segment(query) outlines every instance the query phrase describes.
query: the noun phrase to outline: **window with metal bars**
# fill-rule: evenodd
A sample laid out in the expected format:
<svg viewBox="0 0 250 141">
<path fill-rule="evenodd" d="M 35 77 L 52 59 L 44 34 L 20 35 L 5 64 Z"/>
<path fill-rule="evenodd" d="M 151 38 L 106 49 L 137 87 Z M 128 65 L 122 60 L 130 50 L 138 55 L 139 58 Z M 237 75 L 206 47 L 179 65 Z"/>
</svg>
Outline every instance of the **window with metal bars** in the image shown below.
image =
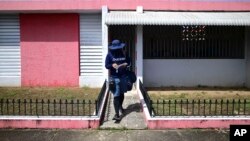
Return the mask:
<svg viewBox="0 0 250 141">
<path fill-rule="evenodd" d="M 245 44 L 244 27 L 242 26 L 198 26 L 197 30 L 198 29 L 203 28 L 199 36 L 192 37 L 187 39 L 187 35 L 191 35 L 192 32 L 188 33 L 187 26 L 144 26 L 143 29 L 143 53 L 144 59 L 244 59 L 244 48 Z M 186 30 L 184 34 L 183 30 Z M 201 40 L 198 39 L 201 38 Z"/>
</svg>

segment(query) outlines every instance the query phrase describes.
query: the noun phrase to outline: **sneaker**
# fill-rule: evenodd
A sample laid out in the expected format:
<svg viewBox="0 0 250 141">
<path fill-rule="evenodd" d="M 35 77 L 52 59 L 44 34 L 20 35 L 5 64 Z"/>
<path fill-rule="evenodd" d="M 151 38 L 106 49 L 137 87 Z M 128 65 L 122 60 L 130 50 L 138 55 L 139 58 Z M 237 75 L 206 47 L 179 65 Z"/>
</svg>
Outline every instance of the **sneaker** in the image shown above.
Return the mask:
<svg viewBox="0 0 250 141">
<path fill-rule="evenodd" d="M 115 115 L 112 120 L 120 121 L 121 119 L 119 115 L 115 114 Z"/>
</svg>

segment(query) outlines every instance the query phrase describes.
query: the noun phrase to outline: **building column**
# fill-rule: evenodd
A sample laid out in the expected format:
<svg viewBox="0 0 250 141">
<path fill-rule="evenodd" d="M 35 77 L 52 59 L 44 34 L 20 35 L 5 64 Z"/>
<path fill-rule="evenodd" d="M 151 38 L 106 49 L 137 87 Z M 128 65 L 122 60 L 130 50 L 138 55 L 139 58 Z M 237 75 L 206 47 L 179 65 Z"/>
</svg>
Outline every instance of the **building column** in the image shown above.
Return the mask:
<svg viewBox="0 0 250 141">
<path fill-rule="evenodd" d="M 143 26 L 141 25 L 137 25 L 136 30 L 136 71 L 137 79 L 136 86 L 138 90 L 139 88 L 139 81 L 143 82 Z M 143 8 L 142 6 L 138 6 L 137 9 L 137 13 L 143 13 Z"/>
<path fill-rule="evenodd" d="M 245 50 L 246 54 L 245 52 L 246 60 L 246 87 L 250 88 L 250 26 L 246 26 L 245 33 L 246 37 L 245 35 L 245 46 L 246 44 Z"/>
<path fill-rule="evenodd" d="M 106 16 L 108 12 L 108 7 L 106 6 L 102 6 L 102 44 L 103 48 L 102 50 L 103 54 L 102 52 L 103 56 L 103 76 L 107 81 L 108 79 L 108 71 L 105 67 L 105 63 L 106 55 L 108 52 L 108 27 L 105 23 Z"/>
<path fill-rule="evenodd" d="M 136 67 L 137 81 L 137 85 L 135 86 L 139 86 L 139 79 L 142 83 L 143 81 L 143 26 L 139 25 L 138 27 L 137 25 L 136 32 L 136 40 L 137 38 L 136 47 Z"/>
</svg>

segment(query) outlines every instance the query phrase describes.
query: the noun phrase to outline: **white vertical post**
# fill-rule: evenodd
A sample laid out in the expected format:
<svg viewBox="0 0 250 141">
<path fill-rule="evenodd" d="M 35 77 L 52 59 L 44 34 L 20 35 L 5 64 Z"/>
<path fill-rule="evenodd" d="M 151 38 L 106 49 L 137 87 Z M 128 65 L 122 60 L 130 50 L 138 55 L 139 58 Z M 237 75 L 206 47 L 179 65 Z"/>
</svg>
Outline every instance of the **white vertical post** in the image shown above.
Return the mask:
<svg viewBox="0 0 250 141">
<path fill-rule="evenodd" d="M 108 52 L 108 27 L 105 23 L 106 16 L 108 12 L 108 7 L 106 6 L 102 6 L 102 47 L 103 45 L 102 49 L 102 53 L 103 67 L 103 75 L 104 79 L 108 80 L 108 71 L 105 67 L 105 61 L 106 55 Z"/>
<path fill-rule="evenodd" d="M 138 91 L 139 85 L 139 79 L 142 83 L 143 81 L 143 26 L 141 25 L 137 25 L 136 30 L 136 67 L 137 81 L 136 86 Z M 138 6 L 137 9 L 137 13 L 143 14 L 143 8 L 142 6 Z"/>
<path fill-rule="evenodd" d="M 246 45 L 245 50 L 246 66 L 246 87 L 250 88 L 250 27 L 248 26 L 246 26 L 245 31 L 245 47 Z"/>
<path fill-rule="evenodd" d="M 139 25 L 138 25 L 136 29 L 136 36 L 137 40 L 136 45 L 136 66 L 137 82 L 137 86 L 139 86 L 139 81 L 140 79 L 143 83 L 143 26 Z"/>
</svg>

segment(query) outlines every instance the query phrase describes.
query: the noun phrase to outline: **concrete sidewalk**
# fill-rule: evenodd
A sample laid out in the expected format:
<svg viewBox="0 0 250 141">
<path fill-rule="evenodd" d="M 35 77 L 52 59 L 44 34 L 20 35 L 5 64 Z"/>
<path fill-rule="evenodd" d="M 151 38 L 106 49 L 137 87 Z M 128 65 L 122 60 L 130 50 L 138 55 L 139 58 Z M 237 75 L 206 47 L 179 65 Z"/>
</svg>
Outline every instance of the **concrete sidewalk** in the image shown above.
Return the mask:
<svg viewBox="0 0 250 141">
<path fill-rule="evenodd" d="M 112 119 L 115 114 L 115 112 L 113 104 L 113 96 L 110 92 L 110 96 L 109 98 L 107 107 L 103 124 L 99 127 L 102 129 L 111 129 L 109 128 L 116 129 L 146 129 L 147 127 L 144 120 L 143 113 L 142 111 L 139 97 L 135 89 L 126 93 L 125 94 L 125 95 L 123 106 L 124 110 L 125 108 L 125 113 L 122 117 L 122 119 L 119 123 L 115 123 Z"/>
<path fill-rule="evenodd" d="M 52 130 L 30 129 L 0 129 L 0 141 L 229 141 L 229 131 L 227 130 L 192 129 L 170 130 Z"/>
</svg>

